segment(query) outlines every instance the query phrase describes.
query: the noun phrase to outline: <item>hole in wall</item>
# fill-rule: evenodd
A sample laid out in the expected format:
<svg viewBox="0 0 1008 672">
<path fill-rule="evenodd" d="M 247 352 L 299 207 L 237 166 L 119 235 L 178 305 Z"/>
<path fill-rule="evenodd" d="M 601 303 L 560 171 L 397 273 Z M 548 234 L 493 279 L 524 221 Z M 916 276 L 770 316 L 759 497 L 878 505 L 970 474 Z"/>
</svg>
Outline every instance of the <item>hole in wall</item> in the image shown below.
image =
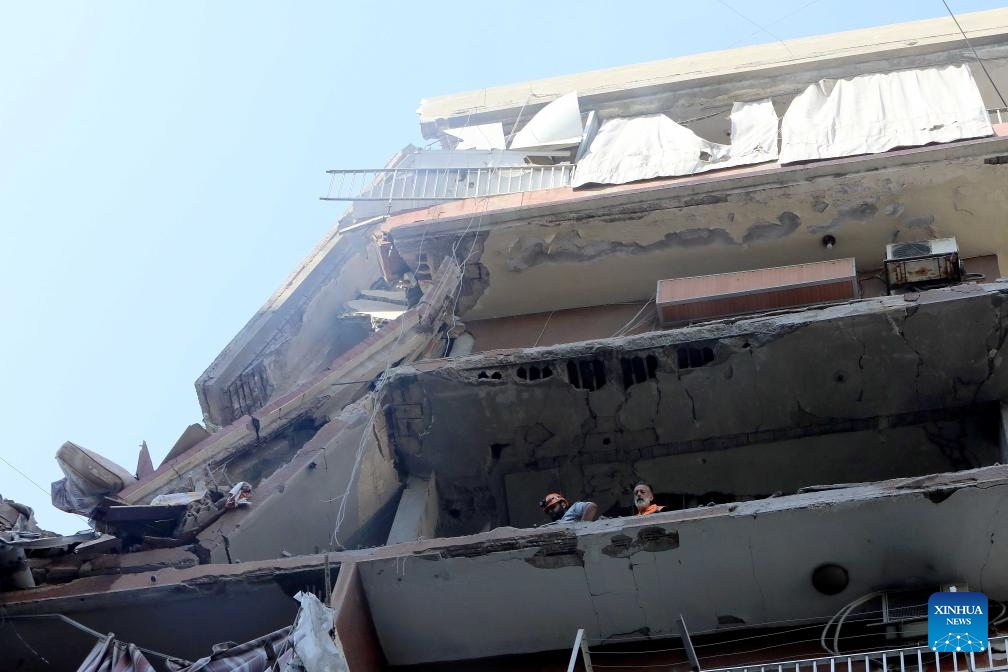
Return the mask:
<svg viewBox="0 0 1008 672">
<path fill-rule="evenodd" d="M 515 372 L 516 377 L 521 380 L 536 381 L 546 379 L 553 375 L 552 369 L 548 366 L 541 367 L 532 365 L 528 367 L 519 367 Z"/>
<path fill-rule="evenodd" d="M 590 360 L 569 360 L 567 363 L 568 380 L 575 388 L 593 391 L 600 388 L 606 384 L 606 377 L 604 363 L 598 359 L 592 359 Z"/>
<path fill-rule="evenodd" d="M 707 346 L 701 347 L 693 347 L 685 346 L 676 349 L 678 369 L 683 369 L 696 368 L 701 367 L 714 361 L 714 353 L 712 348 Z"/>
<path fill-rule="evenodd" d="M 846 569 L 839 565 L 831 563 L 826 563 L 815 568 L 812 574 L 812 581 L 813 585 L 817 591 L 825 595 L 835 595 L 845 590 L 849 582 L 849 575 Z"/>
<path fill-rule="evenodd" d="M 629 358 L 625 357 L 620 359 L 624 388 L 627 389 L 635 384 L 644 382 L 649 379 L 654 379 L 656 376 L 658 365 L 657 357 L 653 355 L 647 355 L 646 357 L 634 356 Z"/>
</svg>

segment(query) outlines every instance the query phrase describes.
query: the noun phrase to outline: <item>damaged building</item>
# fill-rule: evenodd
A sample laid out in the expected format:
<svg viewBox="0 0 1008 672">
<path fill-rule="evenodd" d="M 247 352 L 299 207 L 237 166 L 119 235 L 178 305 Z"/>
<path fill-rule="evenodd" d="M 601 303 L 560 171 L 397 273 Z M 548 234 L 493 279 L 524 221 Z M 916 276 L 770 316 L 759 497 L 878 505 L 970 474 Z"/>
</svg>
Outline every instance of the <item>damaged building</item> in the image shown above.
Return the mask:
<svg viewBox="0 0 1008 672">
<path fill-rule="evenodd" d="M 92 528 L 71 537 L 44 533 L 20 504 L 0 505 L 0 649 L 16 670 L 77 669 L 89 655 L 142 655 L 156 670 L 216 669 L 211 662 L 244 655 L 266 667 L 347 670 L 742 669 L 976 669 L 1008 666 L 1001 623 L 1008 609 L 1008 522 L 999 509 L 1008 492 L 1008 287 L 1000 270 L 1008 258 L 1008 9 L 939 19 L 686 57 L 427 99 L 418 108 L 421 132 L 439 148 L 405 147 L 382 168 L 331 170 L 324 199 L 350 204 L 338 223 L 195 382 L 204 422 L 190 426 L 156 469 L 144 447 L 134 473 L 70 441 L 56 455 L 67 478 L 53 485 L 53 504 L 88 517 Z M 981 653 L 933 653 L 926 643 L 927 598 L 936 591 L 969 588 L 991 600 L 991 649 Z M 596 521 L 548 525 L 539 502 L 549 491 L 598 504 Z M 630 492 L 640 480 L 649 483 L 664 511 L 636 517 Z"/>
</svg>

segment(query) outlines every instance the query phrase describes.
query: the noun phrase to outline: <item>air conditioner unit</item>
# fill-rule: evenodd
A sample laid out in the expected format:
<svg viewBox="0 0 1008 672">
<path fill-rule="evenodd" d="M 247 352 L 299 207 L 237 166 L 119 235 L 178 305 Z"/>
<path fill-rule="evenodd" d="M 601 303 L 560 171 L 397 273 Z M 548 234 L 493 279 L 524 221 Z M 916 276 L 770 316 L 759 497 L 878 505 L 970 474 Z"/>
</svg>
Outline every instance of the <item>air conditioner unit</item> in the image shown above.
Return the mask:
<svg viewBox="0 0 1008 672">
<path fill-rule="evenodd" d="M 869 621 L 868 626 L 884 627 L 887 639 L 921 639 L 927 637 L 928 602 L 930 595 L 935 592 L 968 592 L 969 588 L 964 584 L 950 584 L 927 587 L 889 590 L 882 593 L 877 601 L 873 600 L 851 614 L 857 614 Z"/>
<path fill-rule="evenodd" d="M 961 282 L 964 275 L 964 268 L 959 256 L 958 246 L 955 237 L 931 240 L 890 244 L 886 246 L 886 258 L 884 264 L 885 280 L 890 294 L 897 290 L 921 289 L 940 286 L 947 286 Z"/>
</svg>

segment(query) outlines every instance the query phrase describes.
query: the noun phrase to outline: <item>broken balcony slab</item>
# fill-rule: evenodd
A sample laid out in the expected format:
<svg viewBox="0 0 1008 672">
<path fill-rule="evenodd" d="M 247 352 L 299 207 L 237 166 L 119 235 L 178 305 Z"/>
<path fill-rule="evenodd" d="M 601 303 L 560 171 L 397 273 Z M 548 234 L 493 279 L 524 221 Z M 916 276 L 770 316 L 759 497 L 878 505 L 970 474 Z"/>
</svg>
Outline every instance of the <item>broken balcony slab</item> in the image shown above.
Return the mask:
<svg viewBox="0 0 1008 672">
<path fill-rule="evenodd" d="M 459 318 L 468 321 L 646 300 L 653 295 L 657 280 L 773 267 L 853 257 L 859 270 L 880 268 L 888 243 L 955 236 L 962 256 L 1008 255 L 1008 233 L 1000 226 L 1003 204 L 1008 198 L 1008 165 L 985 163 L 992 157 L 1008 155 L 1008 124 L 999 124 L 994 137 L 777 168 L 775 164 L 725 170 L 718 173 L 583 190 L 559 189 L 463 201 L 391 217 L 381 226 L 408 265 L 416 266 L 422 239 L 424 254 L 435 263 L 457 246 L 474 252 L 466 258 L 475 272 L 464 281 L 463 292 L 472 292 L 472 300 L 460 303 Z M 467 226 L 479 216 L 479 243 L 470 244 Z M 829 234 L 836 243 L 828 249 L 822 239 Z M 606 283 L 590 281 L 605 276 Z"/>
<path fill-rule="evenodd" d="M 212 562 L 220 563 L 257 560 L 289 554 L 308 554 L 334 548 L 337 541 L 346 547 L 379 545 L 386 540 L 400 491 L 399 480 L 391 453 L 380 447 L 370 425 L 371 407 L 362 402 L 348 407 L 319 430 L 289 461 L 258 484 L 251 505 L 222 516 L 199 533 L 198 540 Z M 351 479 L 358 450 L 362 450 L 356 478 Z"/>
<path fill-rule="evenodd" d="M 339 562 L 320 555 L 231 565 L 197 565 L 179 569 L 162 568 L 139 574 L 93 576 L 62 585 L 0 594 L 0 604 L 8 616 L 63 614 L 101 633 L 114 632 L 118 639 L 193 661 L 207 654 L 215 644 L 227 641 L 244 642 L 292 624 L 299 605 L 292 597 L 303 589 L 320 595 L 337 580 Z M 0 647 L 5 665 L 27 672 L 76 669 L 96 641 L 63 623 L 50 619 L 6 620 L 0 627 Z M 31 650 L 43 652 L 49 664 L 39 659 Z M 185 636 L 180 636 L 179 623 L 186 623 Z"/>
<path fill-rule="evenodd" d="M 919 479 L 900 479 L 842 489 L 668 513 L 522 531 L 505 528 L 467 538 L 389 547 L 399 554 L 357 563 L 378 636 L 389 664 L 404 665 L 569 648 L 574 631 L 583 627 L 593 643 L 642 632 L 655 639 L 675 636 L 680 613 L 696 634 L 776 622 L 820 622 L 856 597 L 881 588 L 935 587 L 944 582 L 961 582 L 996 599 L 1008 598 L 1008 572 L 996 559 L 1008 550 L 1008 522 L 997 513 L 1008 491 L 1008 467 L 998 466 Z M 816 591 L 811 579 L 814 568 L 831 562 L 846 568 L 850 582 L 840 593 L 829 596 Z M 953 537 L 934 530 L 956 530 Z"/>
<path fill-rule="evenodd" d="M 505 480 L 511 473 L 520 481 L 536 473 L 548 475 L 543 483 L 599 498 L 605 511 L 636 478 L 653 478 L 658 459 L 736 449 L 790 463 L 796 459 L 811 471 L 752 496 L 839 480 L 874 480 L 907 473 L 905 468 L 952 470 L 991 464 L 999 458 L 999 400 L 1008 394 L 1008 374 L 1001 350 L 1008 332 L 1008 284 L 994 283 L 932 290 L 918 294 L 875 298 L 811 309 L 716 322 L 633 336 L 417 363 L 392 371 L 384 402 L 389 408 L 386 430 L 404 468 L 415 476 L 436 473 L 443 504 L 457 498 L 454 517 L 441 516 L 440 533 L 471 533 L 479 529 L 480 514 L 499 524 L 529 521 L 514 518 Z M 734 466 L 754 475 L 749 462 L 739 457 Z"/>
<path fill-rule="evenodd" d="M 360 396 L 390 361 L 410 360 L 429 345 L 431 335 L 422 324 L 423 320 L 433 321 L 442 306 L 421 305 L 408 311 L 385 325 L 332 362 L 329 369 L 288 394 L 277 398 L 250 416 L 244 416 L 177 457 L 162 463 L 150 478 L 132 485 L 119 493 L 128 503 L 137 504 L 181 486 L 184 474 L 191 473 L 199 476 L 206 464 L 213 460 L 222 461 L 240 451 L 246 451 L 267 438 L 282 433 L 300 420 L 337 414 L 340 409 Z"/>
<path fill-rule="evenodd" d="M 340 233 L 332 229 L 216 358 L 195 383 L 204 418 L 220 428 L 245 415 L 257 411 L 272 400 L 290 392 L 311 377 L 324 372 L 331 362 L 365 338 L 370 330 L 356 320 L 342 321 L 337 319 L 347 301 L 355 298 L 360 290 L 369 288 L 379 277 L 379 271 L 365 231 Z"/>
</svg>

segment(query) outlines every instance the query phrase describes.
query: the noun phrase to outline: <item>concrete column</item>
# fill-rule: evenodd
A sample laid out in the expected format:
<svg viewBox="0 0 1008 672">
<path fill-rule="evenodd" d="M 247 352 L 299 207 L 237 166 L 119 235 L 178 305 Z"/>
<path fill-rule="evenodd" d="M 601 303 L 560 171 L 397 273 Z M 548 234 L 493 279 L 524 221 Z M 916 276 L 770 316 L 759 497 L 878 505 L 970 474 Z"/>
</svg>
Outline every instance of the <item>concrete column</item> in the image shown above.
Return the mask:
<svg viewBox="0 0 1008 672">
<path fill-rule="evenodd" d="M 429 539 L 436 535 L 439 512 L 437 489 L 433 473 L 428 480 L 412 476 L 408 479 L 405 491 L 403 493 L 386 544 L 391 544 L 414 541 L 420 538 Z"/>
</svg>

